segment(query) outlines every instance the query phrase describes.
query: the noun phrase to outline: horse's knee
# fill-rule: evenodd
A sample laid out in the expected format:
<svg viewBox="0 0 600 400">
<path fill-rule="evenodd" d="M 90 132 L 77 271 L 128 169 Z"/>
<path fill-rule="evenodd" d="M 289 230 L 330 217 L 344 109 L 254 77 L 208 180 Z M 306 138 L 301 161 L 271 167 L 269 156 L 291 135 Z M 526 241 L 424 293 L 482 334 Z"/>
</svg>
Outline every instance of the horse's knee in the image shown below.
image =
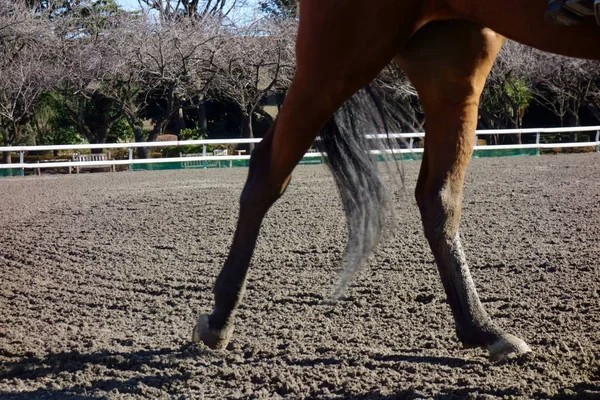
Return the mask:
<svg viewBox="0 0 600 400">
<path fill-rule="evenodd" d="M 255 177 L 252 179 L 249 178 L 242 192 L 240 199 L 240 210 L 242 215 L 246 215 L 263 216 L 268 210 L 277 200 L 283 193 L 281 185 L 274 184 L 268 181 L 266 176 Z"/>
<path fill-rule="evenodd" d="M 428 188 L 425 185 L 417 186 L 415 193 L 416 200 L 419 207 L 426 237 L 431 241 L 443 238 L 450 238 L 455 235 L 459 224 L 461 209 L 461 198 L 460 191 L 451 184 L 447 182 Z"/>
<path fill-rule="evenodd" d="M 240 198 L 240 210 L 243 215 L 253 215 L 262 217 L 275 202 L 283 193 L 289 182 L 289 177 L 281 182 L 278 181 L 271 172 L 270 164 L 271 144 L 270 136 L 257 145 L 251 156 L 248 177 Z"/>
</svg>

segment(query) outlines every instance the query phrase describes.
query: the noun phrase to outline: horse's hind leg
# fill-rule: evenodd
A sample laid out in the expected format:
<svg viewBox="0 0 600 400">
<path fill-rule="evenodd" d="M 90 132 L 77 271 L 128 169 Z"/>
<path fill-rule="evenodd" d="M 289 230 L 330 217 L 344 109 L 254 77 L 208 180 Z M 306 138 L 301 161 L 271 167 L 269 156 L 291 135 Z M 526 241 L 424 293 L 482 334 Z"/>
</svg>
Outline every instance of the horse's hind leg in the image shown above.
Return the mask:
<svg viewBox="0 0 600 400">
<path fill-rule="evenodd" d="M 275 125 L 252 154 L 249 173 L 241 198 L 237 228 L 228 258 L 217 279 L 214 289 L 215 305 L 212 314 L 200 316 L 193 333 L 193 340 L 203 342 L 213 348 L 225 348 L 233 332 L 233 314 L 243 295 L 246 276 L 263 217 L 271 206 L 283 192 L 289 182 L 291 172 L 310 146 L 317 134 L 338 107 L 354 93 L 372 80 L 375 76 L 393 57 L 397 48 L 412 34 L 410 21 L 397 21 L 398 10 L 389 9 L 393 3 L 389 2 L 387 7 L 374 7 L 362 0 L 350 0 L 343 2 L 323 2 L 315 0 L 304 0 L 300 7 L 301 20 L 297 42 L 297 72 Z M 398 23 L 406 27 L 398 29 Z"/>
<path fill-rule="evenodd" d="M 527 344 L 520 339 L 501 330 L 491 319 L 480 302 L 460 243 L 459 232 L 463 184 L 467 165 L 471 157 L 477 122 L 479 99 L 487 76 L 504 39 L 490 30 L 465 21 L 448 21 L 431 24 L 423 28 L 410 42 L 407 49 L 399 55 L 396 61 L 406 72 L 418 91 L 426 116 L 425 152 L 416 190 L 416 197 L 421 212 L 425 233 L 432 249 L 453 314 L 459 339 L 467 347 L 480 346 L 489 350 L 491 359 L 501 359 L 512 353 L 523 353 L 529 351 Z"/>
</svg>

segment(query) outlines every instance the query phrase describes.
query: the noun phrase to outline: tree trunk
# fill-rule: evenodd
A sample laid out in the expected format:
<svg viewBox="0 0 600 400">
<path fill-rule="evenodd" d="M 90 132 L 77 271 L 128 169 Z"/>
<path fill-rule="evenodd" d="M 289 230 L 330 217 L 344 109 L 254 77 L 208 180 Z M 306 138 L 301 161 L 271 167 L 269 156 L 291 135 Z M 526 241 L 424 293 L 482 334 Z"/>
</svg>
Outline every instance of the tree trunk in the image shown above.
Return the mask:
<svg viewBox="0 0 600 400">
<path fill-rule="evenodd" d="M 600 120 L 600 99 L 596 98 L 592 98 L 591 101 L 586 104 L 586 105 L 588 109 L 597 120 Z"/>
<path fill-rule="evenodd" d="M 180 105 L 177 109 L 175 124 L 176 129 L 175 134 L 179 138 L 181 135 L 181 131 L 186 128 L 183 109 Z"/>
<path fill-rule="evenodd" d="M 146 147 L 138 147 L 137 149 L 136 147 L 137 153 L 137 158 L 140 159 L 145 159 L 149 158 L 149 149 Z M 140 140 L 138 140 L 138 136 L 135 134 L 135 130 L 133 134 L 137 136 L 136 137 L 135 141 L 138 142 L 144 142 L 143 133 Z"/>
<path fill-rule="evenodd" d="M 252 122 L 253 109 L 251 107 L 247 107 L 245 111 L 242 111 L 242 138 L 254 138 Z M 249 153 L 253 152 L 255 146 L 253 142 L 248 144 Z"/>
<path fill-rule="evenodd" d="M 148 139 L 146 140 L 149 142 L 156 141 L 157 137 L 160 135 L 164 133 L 164 127 L 166 126 L 168 119 L 166 118 L 160 117 L 160 119 L 156 121 L 156 122 L 153 129 L 149 135 Z"/>
<path fill-rule="evenodd" d="M 113 124 L 117 121 L 122 114 L 121 113 L 111 114 L 111 100 L 100 95 L 94 95 L 94 105 L 96 109 L 96 115 L 86 113 L 86 102 L 79 104 L 79 109 L 77 113 L 72 112 L 72 117 L 77 123 L 79 129 L 86 137 L 90 144 L 103 144 L 107 142 L 108 136 Z M 97 154 L 102 153 L 103 149 L 92 149 L 92 154 Z"/>
<path fill-rule="evenodd" d="M 90 143 L 97 144 L 105 144 L 107 140 L 112 124 L 102 124 L 92 131 L 93 137 Z M 91 154 L 98 154 L 102 153 L 104 149 L 96 148 L 91 150 Z"/>
<path fill-rule="evenodd" d="M 138 143 L 145 142 L 144 132 L 142 127 L 139 123 L 137 118 L 134 114 L 126 113 L 126 117 L 128 122 L 134 133 L 134 140 Z M 148 158 L 148 149 L 141 147 L 136 148 L 138 158 L 143 159 Z"/>
<path fill-rule="evenodd" d="M 158 136 L 162 134 L 166 125 L 168 121 L 168 118 L 161 116 L 156 122 L 153 129 L 150 133 L 146 141 L 148 142 L 152 142 L 156 141 Z M 150 148 L 145 147 L 143 148 L 138 148 L 138 158 L 150 158 L 151 154 Z M 144 142 L 142 134 L 142 138 L 140 141 Z"/>
<path fill-rule="evenodd" d="M 207 128 L 207 122 L 206 107 L 204 101 L 197 106 L 198 128 L 202 134 L 203 134 L 207 133 L 208 129 Z"/>
<path fill-rule="evenodd" d="M 3 126 L 2 129 L 3 136 L 4 146 L 8 147 L 13 145 L 16 134 L 16 126 L 14 123 L 11 130 L 8 125 Z M 11 164 L 12 162 L 11 152 L 3 152 L 2 157 L 2 163 L 7 164 Z"/>
<path fill-rule="evenodd" d="M 512 124 L 514 129 L 520 129 L 520 122 L 519 113 L 520 111 L 518 107 L 517 109 L 513 109 Z M 516 140 L 516 144 L 522 144 L 522 134 L 520 133 L 515 134 Z"/>
<path fill-rule="evenodd" d="M 571 127 L 575 127 L 580 125 L 580 120 L 579 115 L 575 112 L 571 112 L 569 116 L 569 126 Z M 577 142 L 578 138 L 578 133 L 576 132 L 569 132 L 569 141 L 572 142 Z"/>
<path fill-rule="evenodd" d="M 6 146 L 11 146 L 10 135 L 9 131 L 4 127 L 2 127 L 3 139 L 3 145 Z M 11 164 L 11 153 L 9 152 L 3 152 L 2 155 L 2 163 L 5 164 Z"/>
</svg>

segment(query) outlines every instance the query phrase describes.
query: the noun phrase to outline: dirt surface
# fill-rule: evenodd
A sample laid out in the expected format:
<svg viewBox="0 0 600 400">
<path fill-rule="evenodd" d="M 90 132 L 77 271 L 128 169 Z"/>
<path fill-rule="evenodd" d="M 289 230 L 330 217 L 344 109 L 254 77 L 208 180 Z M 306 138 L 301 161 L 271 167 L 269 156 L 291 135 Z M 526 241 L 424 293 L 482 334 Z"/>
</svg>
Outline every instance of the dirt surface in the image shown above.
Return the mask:
<svg viewBox="0 0 600 400">
<path fill-rule="evenodd" d="M 91 174 L 0 179 L 0 351 L 0 399 L 175 398 L 435 398 L 439 399 L 552 398 L 600 398 L 600 154 L 475 159 L 469 170 L 461 235 L 479 292 L 488 311 L 501 326 L 525 339 L 535 351 L 531 356 L 498 364 L 490 363 L 481 349 L 461 350 L 432 256 L 423 235 L 413 192 L 420 162 L 403 162 L 407 187 L 392 190 L 397 203 L 386 238 L 344 300 L 332 305 L 327 302 L 345 242 L 345 220 L 330 176 L 323 166 L 299 167 L 289 190 L 266 217 L 250 276 L 246 298 L 237 316 L 236 332 L 228 351 L 215 352 L 189 342 L 197 316 L 212 309 L 211 287 L 228 251 L 235 224 L 238 200 L 247 170 L 235 169 Z"/>
</svg>

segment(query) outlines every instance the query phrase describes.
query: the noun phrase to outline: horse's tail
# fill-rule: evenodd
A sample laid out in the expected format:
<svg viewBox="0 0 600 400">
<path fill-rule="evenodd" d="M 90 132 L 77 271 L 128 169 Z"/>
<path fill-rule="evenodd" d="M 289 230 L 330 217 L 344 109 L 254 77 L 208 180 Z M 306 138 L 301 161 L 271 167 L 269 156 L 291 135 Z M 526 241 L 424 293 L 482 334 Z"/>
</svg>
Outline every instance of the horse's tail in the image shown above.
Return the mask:
<svg viewBox="0 0 600 400">
<path fill-rule="evenodd" d="M 389 129 L 384 105 L 377 92 L 371 87 L 366 87 L 355 95 L 342 106 L 322 131 L 319 143 L 320 150 L 326 153 L 326 161 L 334 176 L 347 218 L 348 240 L 343 261 L 343 269 L 332 294 L 335 301 L 342 296 L 365 263 L 379 241 L 384 223 L 387 200 L 387 193 L 378 172 L 376 162 L 368 151 L 373 148 L 374 141 L 365 137 L 366 133 L 388 133 Z"/>
</svg>

